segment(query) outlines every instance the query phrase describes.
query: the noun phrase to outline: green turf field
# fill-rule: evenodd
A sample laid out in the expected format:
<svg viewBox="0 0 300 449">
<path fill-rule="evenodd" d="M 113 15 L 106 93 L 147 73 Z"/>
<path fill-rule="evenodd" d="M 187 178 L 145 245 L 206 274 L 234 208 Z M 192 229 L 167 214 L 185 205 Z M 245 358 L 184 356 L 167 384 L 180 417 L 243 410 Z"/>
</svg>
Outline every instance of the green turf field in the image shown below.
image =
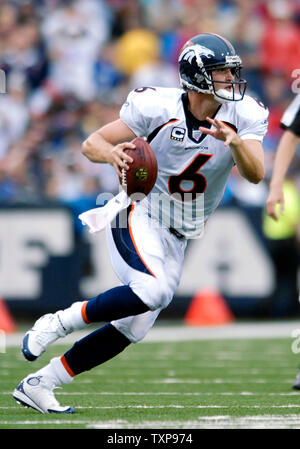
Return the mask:
<svg viewBox="0 0 300 449">
<path fill-rule="evenodd" d="M 73 415 L 41 414 L 33 410 L 22 407 L 13 400 L 11 392 L 21 379 L 45 364 L 54 356 L 62 354 L 67 347 L 60 345 L 52 346 L 38 361 L 31 363 L 24 360 L 18 348 L 7 348 L 6 353 L 0 354 L 0 428 L 60 429 L 73 428 L 153 429 L 270 428 L 300 428 L 300 394 L 290 388 L 297 372 L 300 356 L 291 351 L 292 339 L 281 339 L 253 339 L 151 343 L 141 343 L 130 347 L 123 353 L 113 360 L 77 377 L 72 383 L 56 391 L 56 396 L 62 405 L 73 405 L 77 412 Z"/>
</svg>

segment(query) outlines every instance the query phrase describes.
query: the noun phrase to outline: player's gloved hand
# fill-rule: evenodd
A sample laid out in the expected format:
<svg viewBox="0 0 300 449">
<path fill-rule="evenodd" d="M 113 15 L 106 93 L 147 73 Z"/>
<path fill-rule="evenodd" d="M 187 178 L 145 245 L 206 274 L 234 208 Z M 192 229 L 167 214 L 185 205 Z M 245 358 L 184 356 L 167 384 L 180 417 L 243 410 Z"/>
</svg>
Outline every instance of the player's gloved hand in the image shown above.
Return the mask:
<svg viewBox="0 0 300 449">
<path fill-rule="evenodd" d="M 129 156 L 126 154 L 125 150 L 128 149 L 135 149 L 135 145 L 133 143 L 129 142 L 124 142 L 112 147 L 112 148 L 108 156 L 107 161 L 113 166 L 119 177 L 123 176 L 122 175 L 122 169 L 124 169 L 128 170 L 129 168 L 128 163 L 132 163 L 133 159 Z"/>
</svg>

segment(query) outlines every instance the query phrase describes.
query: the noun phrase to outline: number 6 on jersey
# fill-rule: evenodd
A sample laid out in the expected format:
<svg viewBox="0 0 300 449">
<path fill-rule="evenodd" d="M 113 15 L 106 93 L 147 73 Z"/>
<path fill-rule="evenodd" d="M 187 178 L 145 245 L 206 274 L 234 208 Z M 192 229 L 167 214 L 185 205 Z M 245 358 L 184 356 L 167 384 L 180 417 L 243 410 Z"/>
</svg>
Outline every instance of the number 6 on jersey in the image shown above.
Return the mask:
<svg viewBox="0 0 300 449">
<path fill-rule="evenodd" d="M 212 154 L 204 154 L 202 153 L 197 155 L 194 159 L 182 173 L 178 175 L 174 176 L 170 176 L 168 183 L 168 187 L 170 194 L 174 196 L 176 194 L 182 202 L 185 201 L 185 194 L 188 194 L 188 201 L 193 201 L 201 194 L 205 191 L 207 184 L 206 177 L 197 171 L 206 164 L 210 158 L 211 158 Z M 189 186 L 191 188 L 184 188 L 183 185 L 186 180 L 193 184 Z"/>
</svg>

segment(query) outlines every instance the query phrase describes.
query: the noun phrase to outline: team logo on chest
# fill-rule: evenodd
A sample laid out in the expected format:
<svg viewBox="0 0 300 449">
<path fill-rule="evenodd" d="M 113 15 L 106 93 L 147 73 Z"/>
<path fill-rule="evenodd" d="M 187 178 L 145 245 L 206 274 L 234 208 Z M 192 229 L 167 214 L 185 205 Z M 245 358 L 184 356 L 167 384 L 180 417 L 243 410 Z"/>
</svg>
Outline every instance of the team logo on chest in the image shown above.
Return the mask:
<svg viewBox="0 0 300 449">
<path fill-rule="evenodd" d="M 182 142 L 184 139 L 186 133 L 186 129 L 185 128 L 177 127 L 173 127 L 171 131 L 170 138 L 172 140 L 179 141 L 177 142 Z"/>
<path fill-rule="evenodd" d="M 192 133 L 193 139 L 197 141 L 197 143 L 200 139 L 202 134 L 200 130 L 193 130 Z"/>
</svg>

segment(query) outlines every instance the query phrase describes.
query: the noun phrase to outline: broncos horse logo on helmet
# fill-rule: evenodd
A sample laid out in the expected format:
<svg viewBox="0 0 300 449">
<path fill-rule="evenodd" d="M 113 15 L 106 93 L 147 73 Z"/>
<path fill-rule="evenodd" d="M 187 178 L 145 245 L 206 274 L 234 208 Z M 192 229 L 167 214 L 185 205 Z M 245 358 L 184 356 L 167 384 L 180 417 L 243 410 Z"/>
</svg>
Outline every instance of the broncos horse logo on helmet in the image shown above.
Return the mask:
<svg viewBox="0 0 300 449">
<path fill-rule="evenodd" d="M 193 90 L 199 93 L 213 94 L 215 99 L 220 103 L 224 103 L 232 101 L 239 101 L 243 99 L 247 85 L 246 81 L 240 77 L 240 73 L 242 66 L 241 58 L 237 55 L 234 48 L 230 42 L 220 36 L 210 33 L 204 33 L 191 38 L 184 46 L 180 53 L 178 61 L 181 85 L 183 88 Z M 234 81 L 230 82 L 223 82 L 227 86 L 231 83 L 231 92 L 224 88 L 215 90 L 215 82 L 212 78 L 212 71 L 217 69 L 230 68 L 234 77 Z M 220 80 L 217 84 L 223 84 Z"/>
<path fill-rule="evenodd" d="M 194 56 L 205 56 L 209 58 L 210 57 L 215 56 L 215 53 L 211 50 L 203 46 L 199 45 L 193 45 L 189 46 L 185 46 L 183 50 L 180 55 L 180 59 L 188 60 L 191 64 Z"/>
</svg>

